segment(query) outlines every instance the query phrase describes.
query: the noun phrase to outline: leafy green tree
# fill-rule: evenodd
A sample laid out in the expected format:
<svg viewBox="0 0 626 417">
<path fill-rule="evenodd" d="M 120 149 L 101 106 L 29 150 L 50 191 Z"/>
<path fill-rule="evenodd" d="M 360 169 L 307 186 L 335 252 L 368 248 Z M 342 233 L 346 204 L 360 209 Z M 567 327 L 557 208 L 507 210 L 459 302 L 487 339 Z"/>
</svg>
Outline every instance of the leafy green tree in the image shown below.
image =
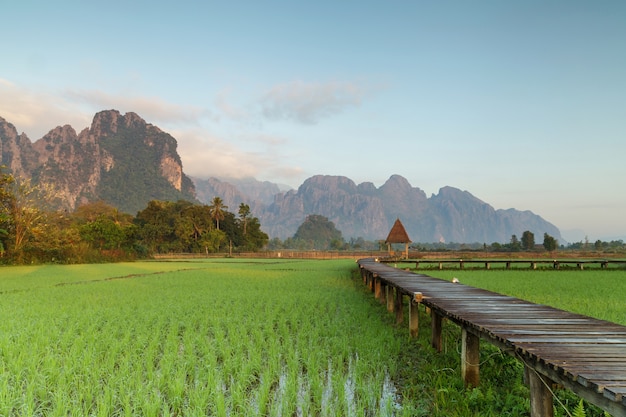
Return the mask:
<svg viewBox="0 0 626 417">
<path fill-rule="evenodd" d="M 79 206 L 72 215 L 72 219 L 76 222 L 80 224 L 95 220 L 102 217 L 124 225 L 132 223 L 133 216 L 120 211 L 115 207 L 103 201 L 96 201 Z"/>
<path fill-rule="evenodd" d="M 5 171 L 8 169 L 4 166 L 0 166 L 0 253 L 3 257 L 7 246 L 7 242 L 9 238 L 9 228 L 11 227 L 12 219 L 10 215 L 10 208 L 13 204 L 14 197 L 12 188 L 15 181 L 14 177 Z"/>
<path fill-rule="evenodd" d="M 513 234 L 511 238 L 510 245 L 511 250 L 514 251 L 519 251 L 521 247 L 519 240 L 515 234 Z"/>
<path fill-rule="evenodd" d="M 234 213 L 227 211 L 223 211 L 223 218 L 220 224 L 220 230 L 224 231 L 226 235 L 229 242 L 236 247 L 243 245 L 243 240 L 242 229 L 239 222 Z"/>
<path fill-rule="evenodd" d="M 502 248 L 502 244 L 501 244 L 498 242 L 493 242 L 490 246 L 491 250 L 495 252 L 499 252 L 503 250 Z"/>
<path fill-rule="evenodd" d="M 216 223 L 217 230 L 220 230 L 220 220 L 224 220 L 224 213 L 228 206 L 224 205 L 223 200 L 217 196 L 213 198 L 209 207 L 211 216 Z"/>
<path fill-rule="evenodd" d="M 544 236 L 543 245 L 546 250 L 547 251 L 551 252 L 555 250 L 556 250 L 558 243 L 556 239 L 548 234 L 549 233 L 544 233 Z"/>
<path fill-rule="evenodd" d="M 143 245 L 139 244 L 138 228 L 133 222 L 133 217 L 102 201 L 97 201 L 79 206 L 74 213 L 70 216 L 71 228 L 78 236 L 78 244 L 73 244 L 74 250 L 65 256 L 69 259 L 75 259 L 83 262 L 118 261 L 147 256 L 146 249 Z"/>
<path fill-rule="evenodd" d="M 96 248 L 101 250 L 108 249 L 120 249 L 126 243 L 127 237 L 127 233 L 122 225 L 105 216 L 101 216 L 94 220 L 84 224 L 79 229 L 81 238 Z"/>
<path fill-rule="evenodd" d="M 4 257 L 5 251 L 5 241 L 8 237 L 8 232 L 4 229 L 0 229 L 0 258 Z"/>
<path fill-rule="evenodd" d="M 250 251 L 256 251 L 266 246 L 269 240 L 269 236 L 261 230 L 261 226 L 258 218 L 252 217 L 248 219 L 247 232 L 244 237 L 243 242 L 242 249 Z"/>
<path fill-rule="evenodd" d="M 207 254 L 210 252 L 218 252 L 221 245 L 227 241 L 227 237 L 226 233 L 220 230 L 212 229 L 202 235 L 200 242 L 200 244 L 204 247 Z"/>
<path fill-rule="evenodd" d="M 245 236 L 247 232 L 247 220 L 250 215 L 251 211 L 249 205 L 242 203 L 239 206 L 238 213 L 240 218 L 243 225 L 243 234 L 245 238 Z"/>
<path fill-rule="evenodd" d="M 40 262 L 71 263 L 84 262 L 87 260 L 79 255 L 77 249 L 81 244 L 82 240 L 76 228 L 72 226 L 71 219 L 64 212 L 46 211 L 45 213 L 46 221 L 39 224 L 39 233 L 33 235 L 25 245 L 22 255 L 24 262 Z"/>
<path fill-rule="evenodd" d="M 180 202 L 175 206 L 178 214 L 175 224 L 175 233 L 179 240 L 185 251 L 191 252 L 206 251 L 206 246 L 201 242 L 203 236 L 213 228 L 212 220 L 208 206 L 194 204 L 187 202 Z"/>
<path fill-rule="evenodd" d="M 521 240 L 521 245 L 522 249 L 529 251 L 534 249 L 535 243 L 535 241 L 534 234 L 528 230 L 523 232 Z"/>
<path fill-rule="evenodd" d="M 26 250 L 32 241 L 45 238 L 45 231 L 48 220 L 48 214 L 51 210 L 55 195 L 52 187 L 46 184 L 32 185 L 30 179 L 16 179 L 12 175 L 3 173 L 0 182 L 2 190 L 0 194 L 0 220 L 7 235 L 6 241 L 13 258 L 19 263 L 26 260 Z"/>
<path fill-rule="evenodd" d="M 138 213 L 134 221 L 138 228 L 138 239 L 148 248 L 149 252 L 158 252 L 179 251 L 183 248 L 175 248 L 176 237 L 175 228 L 177 215 L 175 209 L 175 203 L 162 201 L 151 200 L 146 208 Z"/>
<path fill-rule="evenodd" d="M 276 237 L 273 238 L 267 242 L 267 248 L 270 250 L 276 250 L 285 249 L 285 244 L 280 238 Z"/>
<path fill-rule="evenodd" d="M 313 214 L 306 217 L 305 221 L 298 228 L 294 236 L 294 240 L 312 241 L 314 249 L 328 249 L 334 239 L 343 242 L 341 231 L 337 230 L 333 222 L 329 221 L 326 217 L 319 215 Z"/>
</svg>

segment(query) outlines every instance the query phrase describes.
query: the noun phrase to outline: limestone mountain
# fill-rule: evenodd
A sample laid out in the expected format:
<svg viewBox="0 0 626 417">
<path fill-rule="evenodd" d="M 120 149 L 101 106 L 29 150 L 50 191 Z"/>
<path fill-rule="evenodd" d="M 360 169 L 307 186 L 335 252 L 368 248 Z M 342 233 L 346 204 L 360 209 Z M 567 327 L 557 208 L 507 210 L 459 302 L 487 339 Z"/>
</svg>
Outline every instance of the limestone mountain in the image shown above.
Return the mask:
<svg viewBox="0 0 626 417">
<path fill-rule="evenodd" d="M 278 185 L 267 181 L 259 181 L 253 178 L 245 178 L 241 179 L 231 178 L 216 178 L 212 177 L 207 179 L 192 178 L 196 191 L 197 199 L 205 204 L 209 204 L 214 197 L 219 196 L 223 200 L 225 205 L 229 207 L 229 211 L 236 213 L 238 208 L 239 204 L 244 203 L 249 205 L 253 213 L 272 203 L 276 194 L 280 193 L 280 189 Z"/>
<path fill-rule="evenodd" d="M 508 210 L 498 210 L 467 192 L 451 187 L 443 187 L 439 193 L 428 198 L 422 190 L 411 186 L 405 178 L 395 175 L 377 189 L 372 183 L 356 184 L 347 177 L 318 175 L 307 179 L 298 189 L 276 195 L 274 201 L 258 214 L 266 233 L 273 237 L 287 238 L 292 236 L 308 214 L 318 214 L 326 217 L 336 225 L 346 239 L 360 237 L 370 240 L 384 239 L 396 219 L 400 218 L 413 242 L 438 242 L 478 243 L 509 242 L 513 233 L 519 237 L 528 229 L 540 240 L 545 232 L 562 241 L 558 228 L 540 217 L 528 211 Z"/>
<path fill-rule="evenodd" d="M 87 202 L 102 200 L 131 215 L 146 207 L 150 200 L 197 200 L 208 204 L 215 197 L 220 197 L 233 213 L 237 213 L 239 203 L 249 204 L 253 216 L 258 217 L 264 231 L 272 237 L 287 238 L 293 236 L 308 215 L 320 215 L 330 220 L 346 239 L 362 237 L 368 240 L 384 240 L 396 219 L 400 218 L 413 242 L 436 242 L 480 243 L 509 242 L 513 233 L 519 237 L 526 230 L 533 232 L 539 241 L 545 232 L 562 241 L 559 229 L 529 211 L 497 210 L 468 192 L 446 186 L 430 197 L 399 175 L 393 175 L 378 189 L 371 181 L 356 185 L 349 177 L 321 175 L 310 177 L 296 190 L 282 191 L 279 185 L 252 179 L 191 179 L 185 175 L 174 138 L 133 113 L 120 114 L 116 109 L 96 113 L 90 126 L 78 133 L 69 125 L 56 127 L 34 143 L 24 134 L 19 134 L 12 124 L 0 117 L 0 164 L 7 166 L 15 175 L 55 185 L 62 199 L 62 207 L 70 211 Z"/>
<path fill-rule="evenodd" d="M 192 181 L 184 174 L 175 139 L 155 126 L 147 123 L 135 113 L 130 112 L 124 115 L 115 110 L 98 112 L 94 117 L 91 126 L 78 133 L 69 125 L 57 127 L 32 144 L 25 134 L 18 135 L 16 127 L 0 117 L 0 144 L 1 164 L 7 166 L 14 175 L 32 179 L 35 183 L 44 182 L 53 184 L 59 193 L 64 209 L 71 210 L 86 202 L 102 200 L 125 212 L 133 214 L 144 208 L 151 199 L 176 200 L 180 199 L 195 200 L 195 189 Z"/>
</svg>

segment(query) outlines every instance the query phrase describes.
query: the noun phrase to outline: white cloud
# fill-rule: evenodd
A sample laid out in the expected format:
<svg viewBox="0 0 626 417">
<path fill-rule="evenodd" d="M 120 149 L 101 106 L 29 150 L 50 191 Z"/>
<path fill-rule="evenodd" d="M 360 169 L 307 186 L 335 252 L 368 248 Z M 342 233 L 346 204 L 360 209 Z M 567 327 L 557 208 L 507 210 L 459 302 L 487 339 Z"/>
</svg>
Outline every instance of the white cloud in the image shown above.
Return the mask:
<svg viewBox="0 0 626 417">
<path fill-rule="evenodd" d="M 69 124 L 78 131 L 89 126 L 92 116 L 74 104 L 47 91 L 41 90 L 36 91 L 23 88 L 8 81 L 0 79 L 0 116 L 15 126 L 18 132 L 24 132 L 33 141 L 40 138 L 57 126 Z"/>
<path fill-rule="evenodd" d="M 315 124 L 321 119 L 343 112 L 346 108 L 359 106 L 367 93 L 365 89 L 357 84 L 345 82 L 315 83 L 293 82 L 276 85 L 272 88 L 262 97 L 260 102 L 263 115 L 269 119 L 278 120 L 282 119 L 293 120 L 305 124 Z"/>
<path fill-rule="evenodd" d="M 289 182 L 295 177 L 301 176 L 302 172 L 300 168 L 286 165 L 281 162 L 290 160 L 281 156 L 278 150 L 271 152 L 256 152 L 243 150 L 228 141 L 199 129 L 193 130 L 188 130 L 169 132 L 178 140 L 178 151 L 182 159 L 184 172 L 188 175 L 201 178 L 213 177 L 226 177 L 241 178 L 245 177 L 270 178 L 275 181 L 282 180 Z M 256 140 L 261 143 L 273 145 L 284 140 L 260 135 Z M 245 140 L 250 141 L 255 139 L 248 138 Z"/>
<path fill-rule="evenodd" d="M 203 178 L 211 176 L 268 178 L 289 183 L 303 174 L 300 168 L 291 166 L 291 158 L 283 155 L 288 140 L 280 136 L 258 132 L 254 129 L 249 133 L 242 133 L 242 129 L 247 129 L 251 126 L 245 120 L 237 121 L 227 140 L 223 133 L 215 134 L 206 122 L 212 122 L 216 119 L 210 111 L 197 107 L 176 105 L 158 98 L 117 96 L 98 91 L 66 91 L 56 94 L 47 91 L 26 89 L 0 78 L 0 116 L 17 127 L 18 132 L 25 132 L 33 141 L 42 137 L 56 126 L 69 124 L 78 132 L 90 126 L 94 113 L 107 109 L 115 109 L 123 113 L 131 111 L 170 134 L 177 140 L 179 154 L 183 162 L 183 169 L 187 175 Z"/>
<path fill-rule="evenodd" d="M 136 113 L 150 123 L 155 124 L 161 123 L 172 124 L 198 124 L 202 119 L 215 120 L 215 118 L 209 110 L 192 106 L 183 106 L 170 103 L 156 97 L 145 97 L 113 95 L 101 91 L 93 90 L 87 91 L 73 90 L 69 90 L 64 94 L 68 100 L 85 104 L 94 110 L 94 112 L 106 109 L 113 109 L 118 110 L 123 113 L 130 111 Z"/>
</svg>

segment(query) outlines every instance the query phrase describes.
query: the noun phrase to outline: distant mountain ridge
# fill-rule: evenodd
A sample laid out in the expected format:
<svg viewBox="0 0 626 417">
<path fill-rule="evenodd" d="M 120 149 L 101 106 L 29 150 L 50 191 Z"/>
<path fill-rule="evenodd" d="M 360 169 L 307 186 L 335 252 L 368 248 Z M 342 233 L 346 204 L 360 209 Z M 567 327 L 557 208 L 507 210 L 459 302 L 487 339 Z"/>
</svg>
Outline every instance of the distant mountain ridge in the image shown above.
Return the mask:
<svg viewBox="0 0 626 417">
<path fill-rule="evenodd" d="M 319 214 L 331 220 L 347 239 L 361 237 L 368 240 L 384 239 L 396 219 L 400 218 L 413 242 L 504 243 L 528 230 L 534 233 L 536 241 L 540 243 L 545 232 L 562 241 L 558 228 L 530 211 L 498 210 L 467 192 L 451 187 L 444 187 L 430 197 L 399 175 L 393 175 L 379 188 L 369 181 L 356 185 L 351 179 L 341 176 L 317 175 L 305 180 L 297 190 L 281 191 L 282 186 L 252 178 L 241 179 L 223 178 L 193 179 L 185 175 L 175 139 L 132 112 L 123 115 L 114 109 L 96 113 L 90 127 L 78 133 L 69 125 L 59 126 L 34 143 L 24 134 L 18 134 L 14 126 L 0 117 L 0 163 L 7 166 L 14 174 L 31 179 L 35 182 L 48 182 L 55 185 L 63 199 L 63 209 L 72 210 L 84 203 L 102 200 L 131 215 L 146 207 L 150 200 L 187 200 L 208 203 L 216 196 L 221 197 L 231 212 L 237 213 L 239 204 L 246 203 L 251 207 L 252 214 L 260 219 L 262 229 L 272 237 L 291 238 L 308 214 Z"/>
<path fill-rule="evenodd" d="M 272 237 L 285 238 L 292 237 L 308 214 L 320 214 L 330 219 L 343 234 L 346 239 L 362 237 L 368 240 L 380 240 L 385 238 L 396 219 L 400 218 L 413 242 L 508 243 L 514 233 L 519 239 L 525 230 L 533 231 L 537 244 L 543 240 L 543 232 L 563 241 L 558 228 L 532 212 L 512 209 L 498 210 L 467 192 L 448 186 L 441 188 L 438 193 L 428 198 L 422 190 L 412 186 L 403 176 L 393 175 L 379 188 L 369 181 L 356 185 L 350 178 L 339 176 L 317 175 L 308 179 L 296 190 L 275 193 L 271 202 L 250 197 L 227 179 L 194 180 L 200 201 L 207 203 L 215 196 L 220 196 L 229 207 L 237 207 L 240 202 L 250 204 L 255 215 L 259 217 L 264 230 Z M 267 184 L 249 178 L 248 187 L 254 188 L 255 183 L 267 188 Z"/>
<path fill-rule="evenodd" d="M 501 243 L 509 242 L 513 234 L 521 238 L 522 233 L 527 230 L 533 232 L 538 243 L 542 242 L 544 232 L 558 239 L 562 239 L 558 228 L 530 211 L 519 211 L 514 209 L 498 210 L 467 192 L 451 187 L 440 188 L 439 193 L 428 198 L 421 189 L 414 187 L 402 176 L 393 175 L 379 188 L 368 182 L 357 185 L 347 177 L 318 175 L 307 179 L 298 189 L 275 195 L 274 202 L 258 213 L 261 223 L 270 236 L 284 238 L 292 236 L 308 214 L 318 214 L 328 217 L 343 234 L 345 238 L 362 237 L 368 240 L 380 240 L 385 238 L 396 219 L 401 220 L 412 241 L 416 242 Z"/>
</svg>

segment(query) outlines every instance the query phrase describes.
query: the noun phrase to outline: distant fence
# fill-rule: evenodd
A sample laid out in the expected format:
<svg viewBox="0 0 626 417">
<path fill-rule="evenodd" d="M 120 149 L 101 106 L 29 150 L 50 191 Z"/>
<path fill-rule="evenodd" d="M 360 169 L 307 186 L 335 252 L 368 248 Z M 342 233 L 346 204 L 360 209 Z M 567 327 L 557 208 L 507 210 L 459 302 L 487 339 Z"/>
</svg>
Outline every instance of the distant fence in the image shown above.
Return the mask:
<svg viewBox="0 0 626 417">
<path fill-rule="evenodd" d="M 178 253 L 156 254 L 152 257 L 155 259 L 195 259 L 218 258 L 230 257 L 235 258 L 256 258 L 279 259 L 358 259 L 366 257 L 383 257 L 389 254 L 385 251 L 307 251 L 285 250 L 278 250 L 276 251 L 244 252 L 223 253 L 209 253 L 208 255 L 204 253 Z"/>
<path fill-rule="evenodd" d="M 500 265 L 506 269 L 510 269 L 516 264 L 518 268 L 521 266 L 526 266 L 530 269 L 537 269 L 538 265 L 545 265 L 553 269 L 559 269 L 562 267 L 573 267 L 582 270 L 587 266 L 597 265 L 602 269 L 609 268 L 609 265 L 618 265 L 624 267 L 626 266 L 626 260 L 606 259 L 587 259 L 583 260 L 577 259 L 555 259 L 551 260 L 545 259 L 450 259 L 387 259 L 381 258 L 379 262 L 413 264 L 417 270 L 422 266 L 427 265 L 432 269 L 437 268 L 440 270 L 444 269 L 444 265 L 451 265 L 460 269 L 464 269 L 466 265 L 473 265 L 484 266 L 485 269 L 491 269 L 492 265 Z"/>
</svg>

